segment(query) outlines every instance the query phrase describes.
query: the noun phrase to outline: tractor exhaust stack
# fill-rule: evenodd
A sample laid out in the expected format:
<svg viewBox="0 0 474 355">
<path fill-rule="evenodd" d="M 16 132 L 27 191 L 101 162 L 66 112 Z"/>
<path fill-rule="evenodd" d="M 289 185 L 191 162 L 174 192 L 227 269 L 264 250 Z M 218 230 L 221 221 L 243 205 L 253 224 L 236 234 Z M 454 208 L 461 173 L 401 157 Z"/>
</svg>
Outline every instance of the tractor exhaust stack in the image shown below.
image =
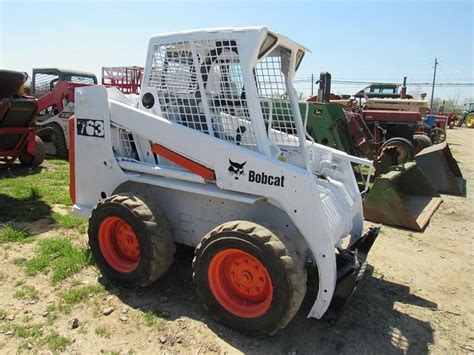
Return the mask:
<svg viewBox="0 0 474 355">
<path fill-rule="evenodd" d="M 441 196 L 433 187 L 423 173 L 414 162 L 410 162 L 392 167 L 390 171 L 376 178 L 371 189 L 364 202 L 364 213 L 365 219 L 374 222 L 397 226 L 419 231 L 423 230 L 428 223 L 431 217 L 442 202 Z"/>
</svg>

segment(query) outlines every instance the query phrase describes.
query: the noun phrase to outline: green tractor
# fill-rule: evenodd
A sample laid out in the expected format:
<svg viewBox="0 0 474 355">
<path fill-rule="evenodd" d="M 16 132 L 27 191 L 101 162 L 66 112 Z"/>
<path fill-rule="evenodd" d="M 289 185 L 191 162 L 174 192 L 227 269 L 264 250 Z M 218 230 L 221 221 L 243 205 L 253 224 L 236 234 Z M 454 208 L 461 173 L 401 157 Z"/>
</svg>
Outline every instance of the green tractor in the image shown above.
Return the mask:
<svg viewBox="0 0 474 355">
<path fill-rule="evenodd" d="M 467 108 L 468 109 L 463 112 L 463 117 L 458 120 L 457 123 L 457 127 L 461 127 L 464 122 L 468 128 L 474 128 L 474 103 L 469 103 Z"/>
</svg>

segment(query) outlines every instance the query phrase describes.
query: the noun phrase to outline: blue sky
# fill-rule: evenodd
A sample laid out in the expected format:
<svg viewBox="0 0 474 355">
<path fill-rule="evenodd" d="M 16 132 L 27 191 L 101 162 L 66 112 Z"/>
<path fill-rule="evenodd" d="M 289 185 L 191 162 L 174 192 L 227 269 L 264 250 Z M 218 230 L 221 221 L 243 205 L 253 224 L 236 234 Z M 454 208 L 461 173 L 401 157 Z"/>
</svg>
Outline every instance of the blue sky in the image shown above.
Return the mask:
<svg viewBox="0 0 474 355">
<path fill-rule="evenodd" d="M 30 72 L 32 67 L 65 67 L 95 72 L 99 76 L 101 66 L 144 65 L 148 39 L 152 34 L 198 28 L 266 25 L 309 47 L 313 51 L 306 56 L 297 76 L 305 78 L 323 71 L 330 71 L 334 79 L 400 82 L 405 74 L 410 82 L 428 82 L 432 81 L 434 57 L 439 57 L 438 82 L 474 83 L 474 1 L 468 1 L 319 1 L 185 1 L 162 2 L 154 1 L 16 1 L 0 0 L 0 67 Z M 469 99 L 474 100 L 474 86 L 459 88 L 436 88 L 435 97 Z M 366 85 L 353 84 L 349 86 L 333 85 L 333 92 L 353 93 Z M 298 83 L 297 90 L 309 93 L 311 83 Z M 417 89 L 430 93 L 431 88 Z"/>
</svg>

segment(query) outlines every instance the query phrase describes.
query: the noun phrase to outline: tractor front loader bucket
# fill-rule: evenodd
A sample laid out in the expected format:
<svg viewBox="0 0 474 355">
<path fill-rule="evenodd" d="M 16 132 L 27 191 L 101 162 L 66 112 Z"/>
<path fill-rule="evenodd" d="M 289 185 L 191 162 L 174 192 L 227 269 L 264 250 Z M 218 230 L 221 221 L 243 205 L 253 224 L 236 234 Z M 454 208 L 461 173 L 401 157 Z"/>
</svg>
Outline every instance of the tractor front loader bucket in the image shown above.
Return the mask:
<svg viewBox="0 0 474 355">
<path fill-rule="evenodd" d="M 442 193 L 465 196 L 466 191 L 466 184 L 459 167 L 447 143 L 443 142 L 424 149 L 415 156 L 416 163 L 433 186 L 438 192 Z"/>
<path fill-rule="evenodd" d="M 442 201 L 441 197 L 414 162 L 407 163 L 394 166 L 386 173 L 382 174 L 375 179 L 371 189 L 364 202 L 364 215 L 365 219 L 373 222 L 403 227 L 409 229 L 420 231 L 425 227 L 436 210 Z"/>
</svg>

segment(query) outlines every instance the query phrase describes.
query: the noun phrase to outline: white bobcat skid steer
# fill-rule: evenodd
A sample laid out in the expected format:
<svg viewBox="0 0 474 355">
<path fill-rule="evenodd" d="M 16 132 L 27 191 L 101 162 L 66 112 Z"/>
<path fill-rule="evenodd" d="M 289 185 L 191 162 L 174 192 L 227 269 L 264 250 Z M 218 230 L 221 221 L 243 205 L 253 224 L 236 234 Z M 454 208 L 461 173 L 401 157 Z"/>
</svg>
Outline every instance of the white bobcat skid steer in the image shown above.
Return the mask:
<svg viewBox="0 0 474 355">
<path fill-rule="evenodd" d="M 130 287 L 146 285 L 158 279 L 172 263 L 175 242 L 196 247 L 193 265 L 197 291 L 211 315 L 229 327 L 254 334 L 273 334 L 291 320 L 300 306 L 306 291 L 306 265 L 317 265 L 319 290 L 309 316 L 335 318 L 347 301 L 361 275 L 359 271 L 378 232 L 376 227 L 363 236 L 362 202 L 350 162 L 371 166 L 371 162 L 307 141 L 292 80 L 307 49 L 266 27 L 193 31 L 155 36 L 150 40 L 141 94 L 140 108 L 136 108 L 117 89 L 100 86 L 77 88 L 76 93 L 76 115 L 70 121 L 72 157 L 71 166 L 71 193 L 76 214 L 89 218 L 89 240 L 93 255 L 102 271 L 110 279 Z"/>
</svg>

